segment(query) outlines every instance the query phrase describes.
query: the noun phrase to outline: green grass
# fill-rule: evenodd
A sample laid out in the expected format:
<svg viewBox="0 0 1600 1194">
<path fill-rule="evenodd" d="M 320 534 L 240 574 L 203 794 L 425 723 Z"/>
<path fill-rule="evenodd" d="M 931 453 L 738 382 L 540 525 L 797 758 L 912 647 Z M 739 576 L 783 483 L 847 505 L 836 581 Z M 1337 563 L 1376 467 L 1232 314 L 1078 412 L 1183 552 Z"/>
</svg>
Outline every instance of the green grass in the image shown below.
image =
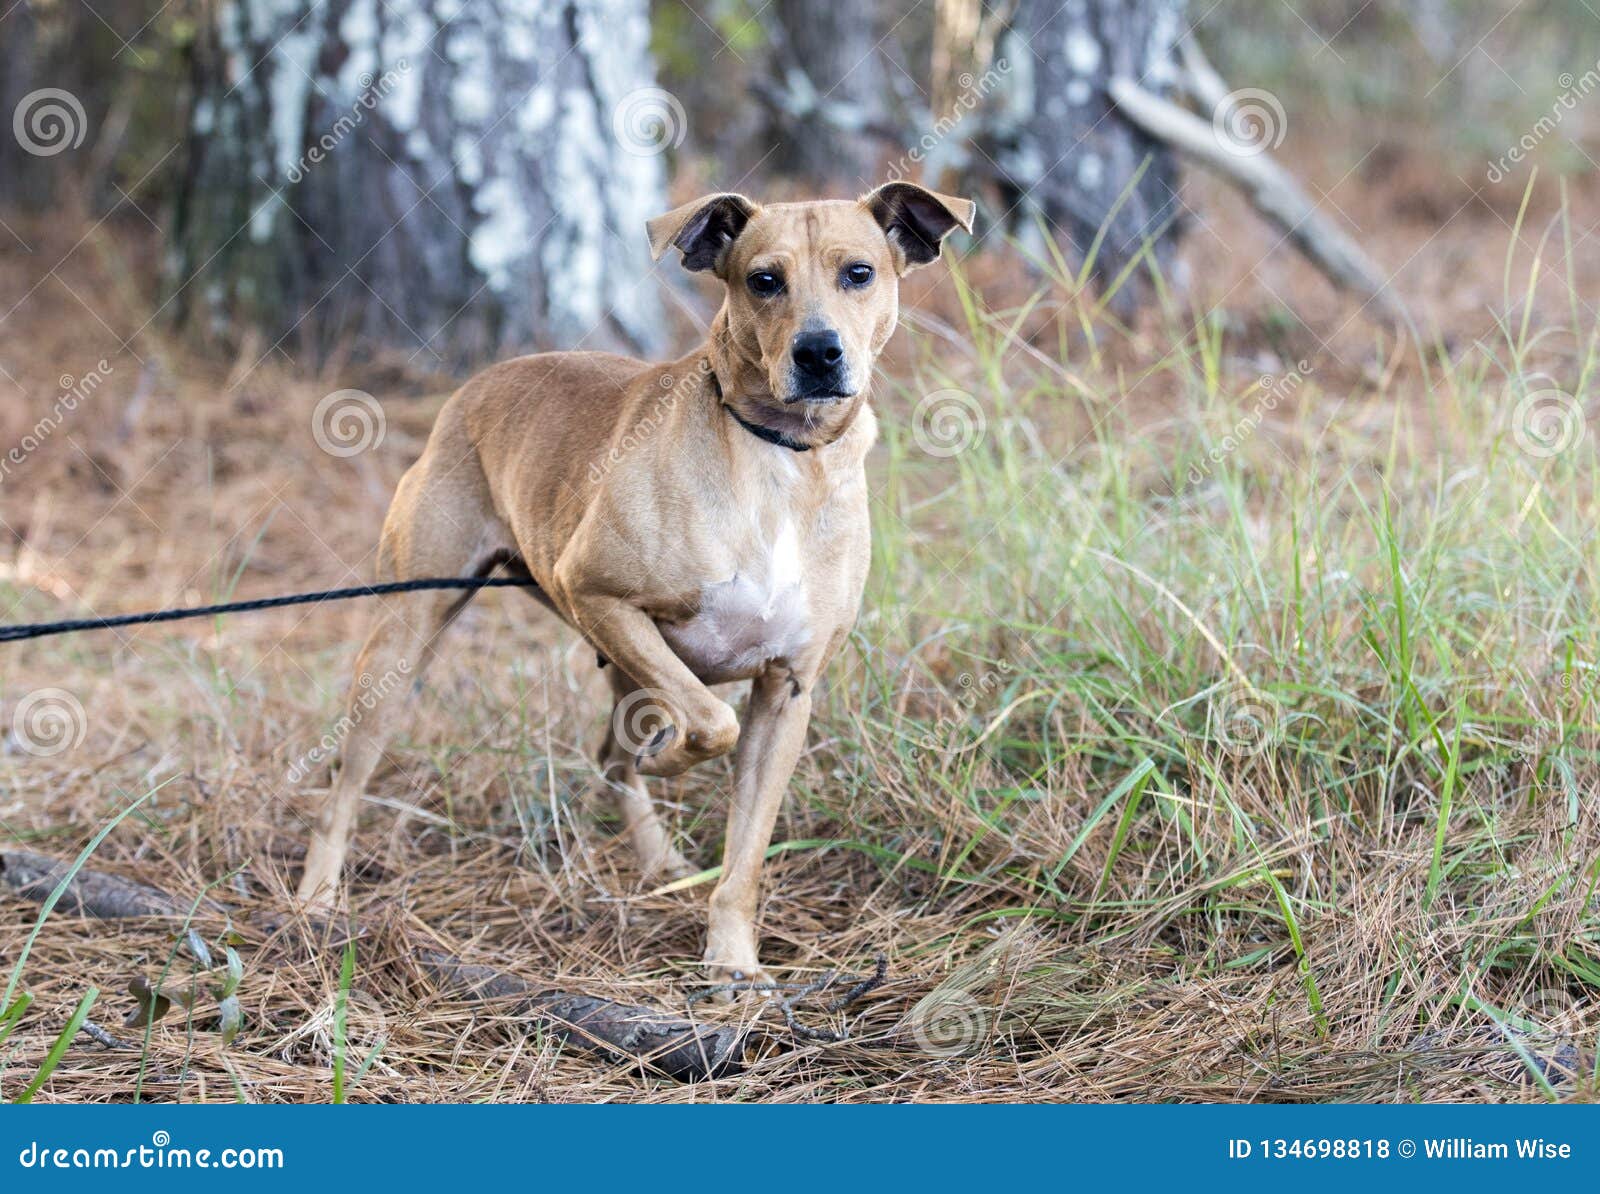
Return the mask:
<svg viewBox="0 0 1600 1194">
<path fill-rule="evenodd" d="M 1535 229 L 1524 204 L 1484 334 L 1404 349 L 1379 330 L 1334 336 L 1332 349 L 1293 319 L 1190 310 L 1153 278 L 1157 319 L 1126 330 L 1062 267 L 1025 301 L 997 310 L 957 271 L 960 326 L 913 315 L 908 356 L 876 394 L 884 445 L 870 458 L 874 561 L 857 628 L 817 694 L 815 723 L 772 849 L 763 946 L 774 969 L 848 969 L 883 947 L 897 985 L 862 1010 L 862 1037 L 901 1040 L 906 1010 L 936 990 L 976 999 L 985 1024 L 978 1051 L 955 1062 L 912 1052 L 845 1050 L 759 1076 L 728 1097 L 916 1096 L 933 1085 L 975 1096 L 1238 1098 L 1593 1097 L 1600 969 L 1600 626 L 1596 428 L 1547 453 L 1525 399 L 1558 389 L 1582 412 L 1594 406 L 1600 327 L 1573 279 L 1542 265 L 1579 242 L 1564 217 Z M 351 1057 L 355 953 L 296 968 L 252 942 L 224 988 L 252 1012 L 229 1051 L 226 1090 L 284 1098 L 277 1058 L 303 1062 L 296 1097 L 328 1098 L 356 1098 L 484 1096 L 532 1065 L 505 1044 L 498 1073 L 477 1059 L 498 1040 L 443 1012 L 401 963 L 421 931 L 494 964 L 669 1002 L 701 949 L 703 891 L 716 877 L 729 774 L 722 762 L 653 788 L 702 871 L 621 916 L 633 880 L 586 795 L 603 707 L 591 700 L 592 655 L 523 607 L 490 599 L 459 631 L 364 812 L 358 843 L 386 872 L 354 888 L 374 946 L 362 945 L 362 998 L 379 1002 L 386 1032 L 364 1058 Z M 150 652 L 126 665 L 133 709 L 98 703 L 97 744 L 140 724 L 142 734 L 195 744 L 190 764 L 212 789 L 117 835 L 125 859 L 151 838 L 168 846 L 190 893 L 244 859 L 263 900 L 287 869 L 261 843 L 305 832 L 277 783 L 282 763 L 336 717 L 358 623 L 320 652 L 269 624 L 237 623 L 206 653 Z M 637 1097 L 655 1089 L 566 1057 L 536 1072 L 555 1097 Z M 953 408 L 959 450 L 946 451 L 918 404 L 947 389 L 971 396 Z M 1577 1038 L 1581 1079 L 1552 1078 L 1547 1044 L 1555 1030 Z M 35 1003 L 0 1019 L 0 1039 L 26 1019 L 32 1065 L 51 1037 Z M 70 1008 L 86 976 L 35 973 L 26 987 Z M 310 1022 L 322 1032 L 332 998 L 332 1053 L 296 1036 Z M 64 661 L 98 676 L 103 660 L 69 644 Z"/>
<path fill-rule="evenodd" d="M 1511 255 L 1497 337 L 1428 353 L 1387 380 L 1363 381 L 1361 367 L 1304 344 L 1290 395 L 1265 413 L 1255 353 L 1214 317 L 1169 310 L 1161 355 L 1117 368 L 1115 334 L 1063 307 L 1061 367 L 1020 368 L 1008 334 L 1019 314 L 968 303 L 970 358 L 923 340 L 917 380 L 884 406 L 888 462 L 874 500 L 875 566 L 855 642 L 821 706 L 846 790 L 814 792 L 815 809 L 890 855 L 935 859 L 942 884 L 983 883 L 1014 907 L 985 912 L 1065 923 L 1079 939 L 1165 941 L 1202 970 L 1291 961 L 1317 1032 L 1358 1011 L 1319 989 L 1318 971 L 1349 941 L 1350 919 L 1382 883 L 1398 951 L 1444 984 L 1430 993 L 1560 986 L 1591 1016 L 1600 977 L 1600 909 L 1593 900 L 1600 830 L 1585 798 L 1596 786 L 1600 610 L 1596 603 L 1594 430 L 1545 455 L 1517 406 L 1526 395 L 1552 389 L 1592 406 L 1600 327 L 1572 284 Z M 928 457 L 912 429 L 920 395 L 948 387 L 970 390 L 984 413 L 983 433 L 954 457 Z M 1385 361 L 1395 345 L 1375 332 L 1372 354 Z"/>
</svg>

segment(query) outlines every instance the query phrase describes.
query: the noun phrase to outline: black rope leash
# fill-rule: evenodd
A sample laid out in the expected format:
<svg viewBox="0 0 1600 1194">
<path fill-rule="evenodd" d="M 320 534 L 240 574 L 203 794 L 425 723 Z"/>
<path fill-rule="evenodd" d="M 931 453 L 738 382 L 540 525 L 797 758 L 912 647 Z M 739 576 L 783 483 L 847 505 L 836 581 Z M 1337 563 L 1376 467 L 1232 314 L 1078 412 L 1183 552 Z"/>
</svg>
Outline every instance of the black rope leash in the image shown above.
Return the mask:
<svg viewBox="0 0 1600 1194">
<path fill-rule="evenodd" d="M 533 579 L 524 577 L 474 578 L 449 577 L 390 582 L 276 597 L 195 607 L 169 609 L 108 617 L 41 623 L 0 626 L 0 643 L 85 631 L 181 620 L 232 613 L 256 611 L 290 606 L 422 590 L 474 590 L 493 587 L 538 587 Z"/>
</svg>

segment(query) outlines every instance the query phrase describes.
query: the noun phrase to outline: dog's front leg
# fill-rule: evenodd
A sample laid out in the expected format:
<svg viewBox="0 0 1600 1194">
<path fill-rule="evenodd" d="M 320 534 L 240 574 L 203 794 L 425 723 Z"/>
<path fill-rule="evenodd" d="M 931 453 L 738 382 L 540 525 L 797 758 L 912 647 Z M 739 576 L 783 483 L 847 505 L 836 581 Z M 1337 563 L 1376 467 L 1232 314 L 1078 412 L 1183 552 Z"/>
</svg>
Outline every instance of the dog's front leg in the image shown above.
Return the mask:
<svg viewBox="0 0 1600 1194">
<path fill-rule="evenodd" d="M 732 708 L 712 693 L 674 653 L 649 614 L 625 600 L 567 584 L 562 586 L 573 624 L 597 650 L 642 690 L 648 690 L 648 700 L 670 724 L 636 758 L 637 771 L 646 776 L 669 776 L 679 774 L 698 763 L 730 752 L 740 737 L 739 721 Z"/>
<path fill-rule="evenodd" d="M 762 866 L 787 786 L 802 750 L 811 712 L 810 681 L 803 682 L 790 668 L 769 668 L 753 682 L 746 719 L 735 760 L 735 788 L 728 823 L 721 878 L 710 897 L 705 964 L 714 979 L 769 981 L 759 962 L 755 922 Z"/>
</svg>

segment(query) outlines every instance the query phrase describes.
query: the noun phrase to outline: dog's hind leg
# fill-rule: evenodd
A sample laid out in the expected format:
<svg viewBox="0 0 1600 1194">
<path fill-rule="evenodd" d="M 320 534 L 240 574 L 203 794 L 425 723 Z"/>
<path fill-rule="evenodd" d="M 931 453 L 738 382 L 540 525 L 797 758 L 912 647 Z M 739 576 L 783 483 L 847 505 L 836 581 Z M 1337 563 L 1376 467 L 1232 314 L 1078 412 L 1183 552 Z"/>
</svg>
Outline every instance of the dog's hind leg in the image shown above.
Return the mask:
<svg viewBox="0 0 1600 1194">
<path fill-rule="evenodd" d="M 597 757 L 601 775 L 596 789 L 612 802 L 644 876 L 681 878 L 693 873 L 693 868 L 673 844 L 671 835 L 661 820 L 634 761 L 642 743 L 631 739 L 653 735 L 656 727 L 648 723 L 653 714 L 646 701 L 641 702 L 641 690 L 614 666 L 608 670 L 615 704 Z"/>
<path fill-rule="evenodd" d="M 363 793 L 427 668 L 436 654 L 437 638 L 473 594 L 444 590 L 398 594 L 380 598 L 372 626 L 358 657 L 343 719 L 335 732 L 344 734 L 339 769 L 313 826 L 297 898 L 310 907 L 326 910 L 336 905 L 349 841 Z M 442 494 L 425 480 L 432 461 L 426 453 L 401 481 L 386 521 L 379 551 L 378 579 L 384 581 L 446 576 L 486 575 L 506 559 L 506 548 L 497 536 L 498 522 L 485 514 L 468 488 L 450 485 Z"/>
<path fill-rule="evenodd" d="M 461 594 L 424 592 L 386 597 L 358 657 L 344 717 L 337 729 L 345 731 L 337 774 L 313 825 L 297 897 L 308 906 L 326 909 L 336 905 L 341 874 L 356 814 L 368 781 L 382 758 L 384 749 L 403 719 L 408 699 L 435 653 L 432 639 L 445 627 Z"/>
</svg>

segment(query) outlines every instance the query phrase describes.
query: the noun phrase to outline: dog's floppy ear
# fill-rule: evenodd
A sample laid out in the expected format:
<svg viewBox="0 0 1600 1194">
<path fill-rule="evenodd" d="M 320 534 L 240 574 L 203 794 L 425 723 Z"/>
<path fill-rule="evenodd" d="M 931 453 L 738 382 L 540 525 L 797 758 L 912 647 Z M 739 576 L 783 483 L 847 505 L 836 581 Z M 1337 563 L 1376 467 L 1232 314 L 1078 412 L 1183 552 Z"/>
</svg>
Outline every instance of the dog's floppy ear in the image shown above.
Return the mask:
<svg viewBox="0 0 1600 1194">
<path fill-rule="evenodd" d="M 958 226 L 971 233 L 976 206 L 971 200 L 943 195 L 909 182 L 891 182 L 875 190 L 861 200 L 882 228 L 891 245 L 896 251 L 898 273 L 902 274 L 938 259 L 943 238 Z"/>
<path fill-rule="evenodd" d="M 720 193 L 697 199 L 646 222 L 653 260 L 659 260 L 670 246 L 682 250 L 684 267 L 691 271 L 719 270 L 727 249 L 735 241 L 759 206 L 751 200 L 737 193 Z"/>
</svg>

